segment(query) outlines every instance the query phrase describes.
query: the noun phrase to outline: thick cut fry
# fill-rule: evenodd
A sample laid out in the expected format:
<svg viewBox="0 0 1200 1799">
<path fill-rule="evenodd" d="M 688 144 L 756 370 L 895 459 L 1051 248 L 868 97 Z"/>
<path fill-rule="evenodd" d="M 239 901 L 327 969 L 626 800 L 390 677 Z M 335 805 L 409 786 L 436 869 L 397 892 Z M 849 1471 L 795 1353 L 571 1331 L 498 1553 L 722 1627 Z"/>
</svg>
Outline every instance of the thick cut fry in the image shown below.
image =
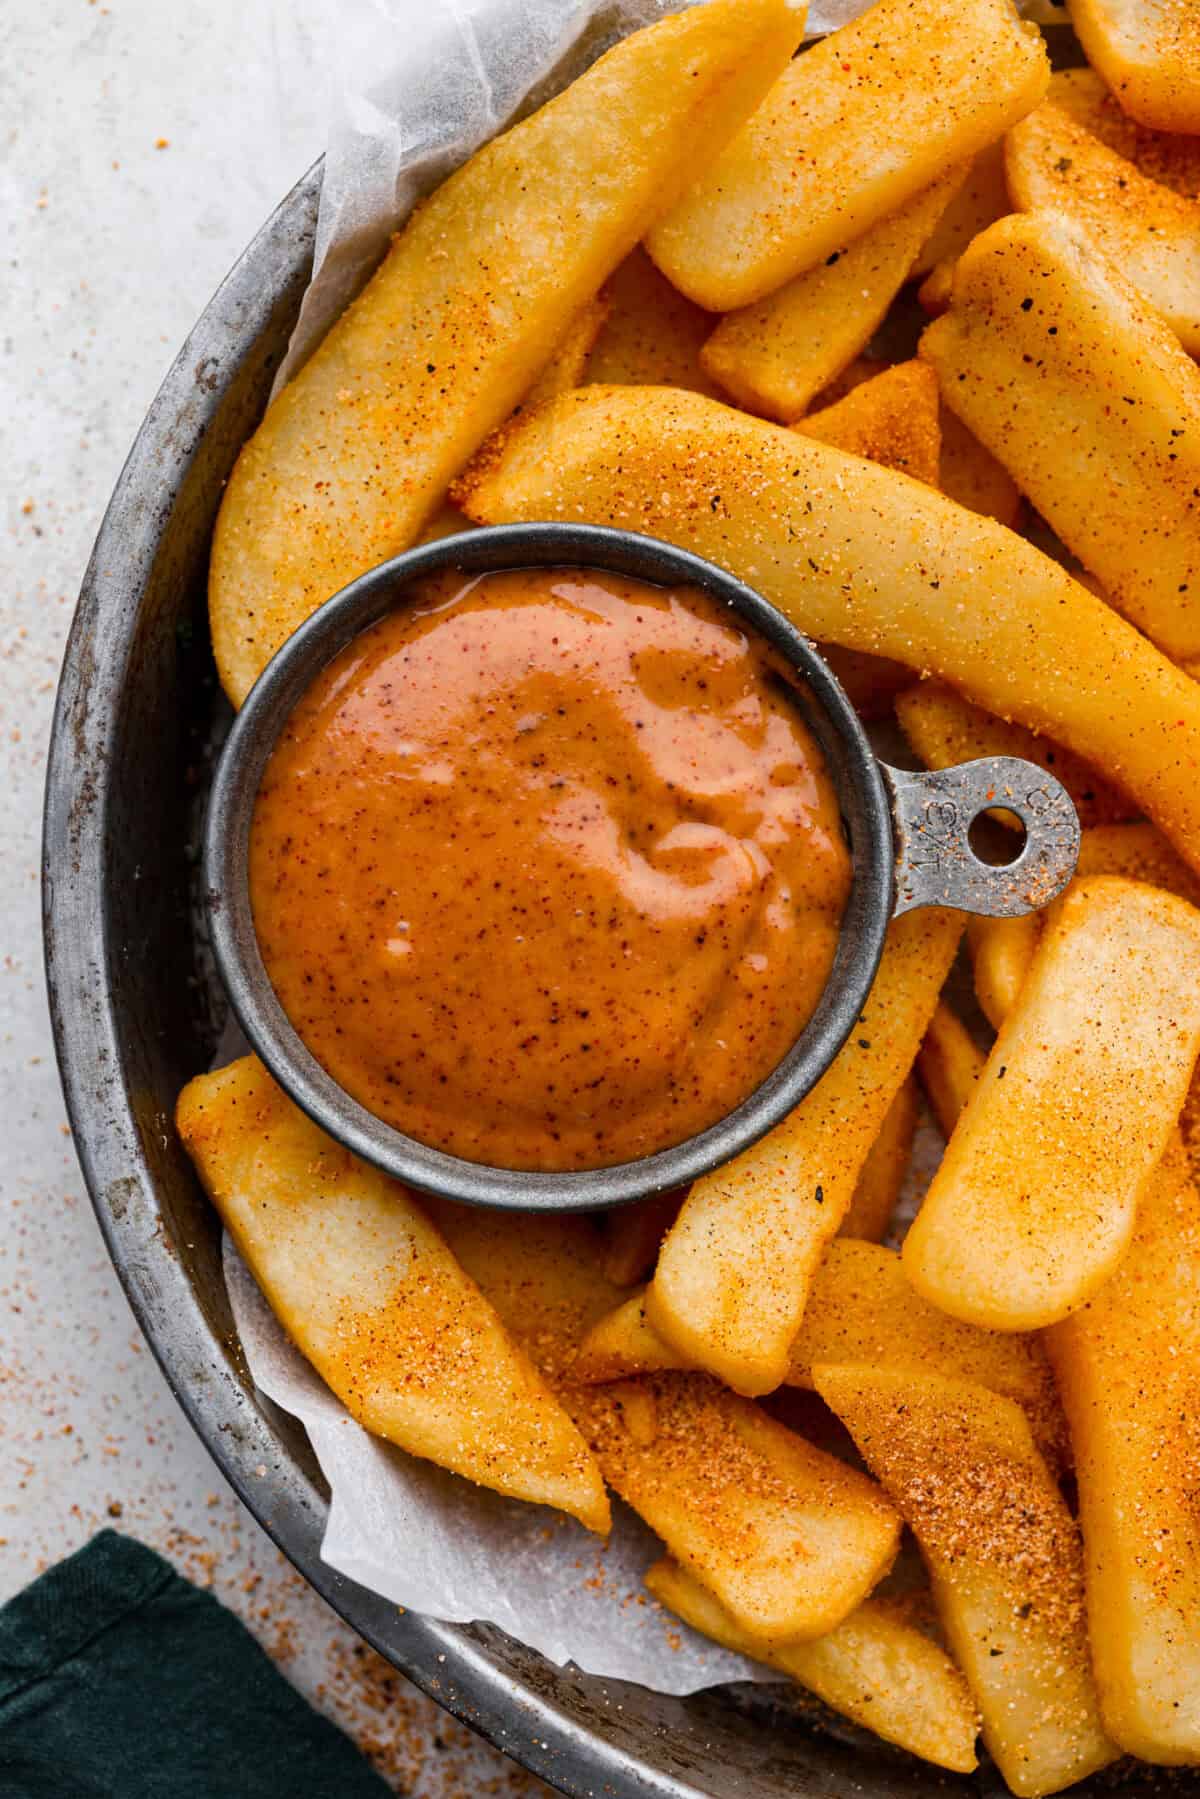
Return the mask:
<svg viewBox="0 0 1200 1799">
<path fill-rule="evenodd" d="M 1041 919 L 1037 913 L 1011 918 L 974 918 L 968 921 L 967 940 L 973 968 L 975 994 L 981 1009 L 994 1030 L 998 1031 L 1014 1006 L 1030 967 L 1041 936 Z"/>
<path fill-rule="evenodd" d="M 918 1056 L 917 1065 L 921 1080 L 942 1133 L 948 1140 L 983 1071 L 985 1057 L 956 1013 L 944 1002 L 939 1002 L 931 1019 Z"/>
<path fill-rule="evenodd" d="M 869 342 L 909 273 L 916 255 L 964 175 L 958 166 L 896 212 L 762 300 L 726 315 L 703 347 L 700 360 L 710 377 L 747 409 L 787 422 L 798 421 L 816 396 Z"/>
<path fill-rule="evenodd" d="M 939 484 L 943 493 L 960 504 L 1011 528 L 1016 526 L 1021 510 L 1021 493 L 1003 466 L 973 435 L 956 415 L 943 405 L 940 414 L 940 435 Z"/>
<path fill-rule="evenodd" d="M 898 1547 L 899 1519 L 874 1482 L 798 1436 L 755 1406 L 702 1375 L 665 1373 L 633 1383 L 579 1390 L 572 1401 L 574 1414 L 610 1485 L 662 1538 L 673 1556 L 709 1589 L 740 1626 L 759 1638 L 781 1642 L 818 1636 L 834 1628 L 862 1601 L 891 1565 Z"/>
<path fill-rule="evenodd" d="M 1200 653 L 1200 373 L 1172 332 L 1139 296 L 1124 275 L 1060 217 L 1018 214 L 1001 221 L 975 241 L 958 264 L 951 309 L 924 332 L 919 352 L 936 367 L 944 399 L 1005 466 L 1045 518 L 1120 609 L 1177 660 Z"/>
<path fill-rule="evenodd" d="M 1182 1147 L 1176 1139 L 1145 1190 L 1130 1250 L 1113 1276 L 1086 1307 L 1045 1334 L 1075 1444 L 1093 1657 L 1105 1726 L 1122 1748 L 1152 1762 L 1200 1762 L 1200 1519 L 1195 1498 L 1200 1487 L 1200 1201 Z"/>
<path fill-rule="evenodd" d="M 1049 73 L 1039 33 L 1018 21 L 1008 0 L 878 0 L 861 17 L 824 39 L 790 65 L 749 121 L 648 237 L 648 249 L 666 275 L 697 302 L 719 312 L 753 303 L 826 258 L 901 208 L 953 166 L 971 158 L 1043 97 Z"/>
<path fill-rule="evenodd" d="M 639 245 L 619 267 L 602 290 L 608 316 L 588 358 L 585 381 L 625 385 L 670 385 L 717 396 L 717 391 L 700 364 L 700 351 L 718 321 L 715 315 L 695 305 L 670 284 Z"/>
<path fill-rule="evenodd" d="M 768 1393 L 786 1377 L 790 1352 L 822 1254 L 844 1219 L 862 1167 L 897 1090 L 908 1075 L 959 939 L 962 921 L 949 912 L 922 910 L 894 921 L 873 988 L 851 1037 L 820 1082 L 779 1127 L 727 1165 L 696 1182 L 663 1246 L 646 1302 L 653 1327 L 694 1363 L 718 1374 L 741 1393 Z"/>
<path fill-rule="evenodd" d="M 795 50 L 804 17 L 784 0 L 713 0 L 669 17 L 620 43 L 551 103 L 480 150 L 412 216 L 371 282 L 272 406 L 238 460 L 218 517 L 210 578 L 210 614 L 217 665 L 228 695 L 239 704 L 275 650 L 315 608 L 354 577 L 409 545 L 465 460 L 521 399 L 556 341 L 705 155 L 714 155 L 761 98 Z"/>
<path fill-rule="evenodd" d="M 591 1220 L 577 1216 L 496 1214 L 435 1201 L 432 1210 L 456 1256 L 576 1421 L 608 1482 L 749 1630 L 781 1639 L 818 1634 L 834 1627 L 880 1578 L 895 1554 L 897 1523 L 874 1485 L 702 1375 L 666 1375 L 653 1382 L 594 1390 L 582 1387 L 578 1353 L 588 1328 L 622 1297 L 602 1272 L 603 1240 Z"/>
<path fill-rule="evenodd" d="M 841 1625 L 815 1641 L 772 1648 L 743 1631 L 707 1590 L 676 1563 L 664 1558 L 647 1571 L 644 1584 L 659 1602 L 693 1628 L 727 1648 L 773 1667 L 818 1696 L 828 1706 L 885 1739 L 935 1764 L 961 1773 L 976 1768 L 977 1713 L 964 1679 L 945 1652 L 886 1602 L 866 1599 Z"/>
<path fill-rule="evenodd" d="M 1129 800 L 1095 773 L 1091 766 L 1050 740 L 1016 724 L 1008 723 L 975 705 L 953 689 L 940 682 L 928 681 L 911 686 L 894 702 L 898 721 L 910 746 L 928 768 L 943 769 L 971 759 L 998 756 L 1021 757 L 1051 772 L 1067 789 L 1084 826 L 1129 819 L 1134 811 Z"/>
<path fill-rule="evenodd" d="M 556 349 L 520 402 L 519 410 L 528 411 L 580 385 L 583 381 L 589 357 L 607 317 L 608 309 L 606 301 L 595 295 L 580 311 L 568 326 Z"/>
<path fill-rule="evenodd" d="M 1145 884 L 1103 876 L 1076 883 L 1059 906 L 903 1246 L 904 1267 L 920 1293 L 952 1315 L 986 1327 L 1021 1331 L 1054 1323 L 1085 1302 L 1111 1273 L 1129 1243 L 1139 1194 L 1161 1157 L 1181 1109 L 1200 1044 L 1200 910 Z"/>
<path fill-rule="evenodd" d="M 981 1387 L 928 1375 L 825 1364 L 813 1370 L 817 1389 L 849 1429 L 867 1464 L 892 1496 L 923 1550 L 948 1643 L 981 1709 L 984 1740 L 1013 1794 L 1029 1799 L 1056 1792 L 1114 1760 L 1119 1752 L 1103 1731 L 1089 1659 L 1080 1535 L 1037 1448 L 1019 1406 Z"/>
<path fill-rule="evenodd" d="M 919 1109 L 916 1084 L 911 1075 L 898 1089 L 864 1163 L 848 1209 L 839 1230 L 840 1236 L 877 1242 L 886 1234 L 910 1162 Z"/>
<path fill-rule="evenodd" d="M 938 486 L 941 439 L 939 393 L 936 377 L 926 365 L 914 358 L 854 386 L 843 398 L 799 420 L 794 428 L 802 434 L 910 475 L 932 486 Z"/>
<path fill-rule="evenodd" d="M 950 304 L 957 259 L 945 259 L 934 267 L 921 283 L 917 291 L 918 302 L 924 311 L 932 317 L 940 316 Z"/>
<path fill-rule="evenodd" d="M 808 1305 L 792 1347 L 786 1384 L 811 1389 L 813 1364 L 831 1361 L 905 1369 L 976 1382 L 1021 1404 L 1040 1447 L 1056 1464 L 1066 1458 L 1066 1428 L 1044 1352 L 1036 1337 L 981 1330 L 953 1319 L 921 1298 L 907 1281 L 898 1253 L 875 1244 L 838 1240 L 831 1244 L 814 1278 Z M 677 1352 L 656 1334 L 646 1318 L 642 1294 L 636 1294 L 591 1326 L 577 1361 L 578 1377 L 599 1382 L 685 1365 Z"/>
<path fill-rule="evenodd" d="M 1069 15 L 1090 63 L 1100 72 L 1126 112 L 1146 126 L 1165 132 L 1200 133 L 1200 16 L 1193 0 L 1068 0 Z"/>
<path fill-rule="evenodd" d="M 653 1269 L 665 1233 L 675 1221 L 683 1199 L 683 1189 L 674 1189 L 614 1210 L 607 1215 L 604 1271 L 607 1278 L 617 1286 L 630 1286 L 644 1280 Z"/>
<path fill-rule="evenodd" d="M 1014 205 L 1024 211 L 1054 211 L 1073 223 L 1116 265 L 1194 355 L 1200 348 L 1200 202 L 1188 200 L 1150 179 L 1065 112 L 1045 102 L 1009 132 L 1006 142 L 1006 173 Z"/>
<path fill-rule="evenodd" d="M 1100 76 L 1093 69 L 1069 69 L 1053 73 L 1047 98 L 1115 152 L 1134 164 L 1142 174 L 1188 199 L 1200 199 L 1200 138 L 1155 130 L 1143 126 L 1125 112 Z"/>
<path fill-rule="evenodd" d="M 565 397 L 494 439 L 457 489 L 469 515 L 480 523 L 559 518 L 623 526 L 666 538 L 713 559 L 756 587 L 811 637 L 899 659 L 942 676 L 984 708 L 1054 737 L 1120 784 L 1164 830 L 1192 866 L 1200 867 L 1200 688 L 1049 558 L 994 522 L 967 511 L 922 484 L 693 395 L 661 388 L 588 388 Z"/>
<path fill-rule="evenodd" d="M 937 225 L 924 245 L 911 272 L 913 278 L 922 279 L 944 260 L 953 263 L 977 234 L 1012 209 L 1005 176 L 1003 139 L 999 139 L 981 151 L 974 159 L 958 192 L 950 201 Z"/>
<path fill-rule="evenodd" d="M 576 1428 L 410 1193 L 333 1142 L 287 1099 L 252 1056 L 191 1082 L 180 1097 L 176 1124 L 207 1190 L 283 1327 L 351 1413 L 366 1429 L 491 1489 L 571 1512 L 595 1531 L 608 1531 L 610 1511 L 598 1468 Z"/>
</svg>

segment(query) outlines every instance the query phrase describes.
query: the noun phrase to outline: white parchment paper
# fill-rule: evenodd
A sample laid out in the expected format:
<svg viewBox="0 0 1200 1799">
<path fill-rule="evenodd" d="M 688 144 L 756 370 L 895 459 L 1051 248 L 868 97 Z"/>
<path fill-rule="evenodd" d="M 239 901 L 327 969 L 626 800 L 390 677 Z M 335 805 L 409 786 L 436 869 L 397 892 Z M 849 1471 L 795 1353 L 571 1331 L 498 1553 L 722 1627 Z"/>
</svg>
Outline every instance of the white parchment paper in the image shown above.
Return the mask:
<svg viewBox="0 0 1200 1799">
<path fill-rule="evenodd" d="M 718 1648 L 667 1615 L 646 1595 L 641 1576 L 662 1548 L 630 1510 L 617 1505 L 612 1538 L 604 1545 L 571 1519 L 485 1491 L 375 1438 L 358 1426 L 285 1336 L 242 1261 L 226 1241 L 225 1272 L 234 1316 L 252 1378 L 260 1391 L 303 1423 L 332 1492 L 322 1556 L 329 1565 L 397 1604 L 450 1622 L 491 1621 L 557 1663 L 679 1695 L 731 1680 L 772 1679 L 762 1668 Z M 313 278 L 277 386 L 294 373 L 369 275 L 415 203 L 496 131 L 561 88 L 621 36 L 677 8 L 672 0 L 335 0 L 338 47 Z M 811 34 L 834 29 L 862 11 L 864 0 L 813 0 L 807 20 Z M 1056 0 L 1028 0 L 1021 10 L 1039 18 L 1062 19 Z M 217 1066 L 242 1051 L 231 1037 L 223 1043 Z M 941 1143 L 932 1139 L 920 1162 L 936 1162 Z"/>
</svg>

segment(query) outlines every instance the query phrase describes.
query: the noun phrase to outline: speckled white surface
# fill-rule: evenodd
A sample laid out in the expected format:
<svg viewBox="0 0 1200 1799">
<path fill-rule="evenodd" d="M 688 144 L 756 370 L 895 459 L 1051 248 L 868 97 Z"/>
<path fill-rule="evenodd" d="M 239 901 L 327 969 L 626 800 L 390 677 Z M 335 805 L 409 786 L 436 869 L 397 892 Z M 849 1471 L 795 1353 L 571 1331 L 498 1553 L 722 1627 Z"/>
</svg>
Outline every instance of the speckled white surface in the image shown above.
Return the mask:
<svg viewBox="0 0 1200 1799">
<path fill-rule="evenodd" d="M 301 1686 L 370 1748 L 397 1791 L 434 1799 L 547 1791 L 473 1740 L 378 1663 L 291 1572 L 233 1498 L 182 1417 L 142 1342 L 108 1263 L 75 1164 L 54 1066 L 42 981 L 38 881 L 41 795 L 54 684 L 78 585 L 104 505 L 139 422 L 176 347 L 239 250 L 322 145 L 325 56 L 337 0 L 14 0 L 0 11 L 0 210 L 6 239 L 0 291 L 3 385 L 0 444 L 5 519 L 0 606 L 0 1213 L 0 1601 L 107 1523 L 147 1540 L 236 1608 Z"/>
</svg>

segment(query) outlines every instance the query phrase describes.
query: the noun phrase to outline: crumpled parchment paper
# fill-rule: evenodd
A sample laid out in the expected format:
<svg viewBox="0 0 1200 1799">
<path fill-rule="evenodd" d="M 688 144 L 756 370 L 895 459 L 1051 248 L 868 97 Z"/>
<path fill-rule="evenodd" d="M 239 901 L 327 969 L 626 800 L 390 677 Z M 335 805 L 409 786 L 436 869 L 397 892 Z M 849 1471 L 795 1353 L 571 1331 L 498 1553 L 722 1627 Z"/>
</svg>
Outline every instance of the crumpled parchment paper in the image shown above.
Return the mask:
<svg viewBox="0 0 1200 1799">
<path fill-rule="evenodd" d="M 662 1548 L 640 1520 L 618 1503 L 612 1537 L 605 1545 L 571 1519 L 487 1492 L 363 1431 L 287 1339 L 237 1252 L 226 1240 L 224 1273 L 250 1375 L 261 1392 L 303 1423 L 333 1495 L 321 1555 L 329 1565 L 397 1604 L 450 1622 L 491 1621 L 553 1661 L 679 1695 L 733 1680 L 779 1678 L 693 1633 L 650 1600 L 640 1578 Z M 372 271 L 413 205 L 494 133 L 564 86 L 621 36 L 676 8 L 669 0 L 339 0 L 330 127 L 312 281 L 277 386 L 294 373 Z M 863 0 L 812 0 L 808 32 L 832 30 L 863 10 Z M 1061 19 L 1056 0 L 1028 0 L 1022 10 L 1042 18 Z M 220 1066 L 243 1048 L 230 1037 L 217 1058 Z"/>
</svg>

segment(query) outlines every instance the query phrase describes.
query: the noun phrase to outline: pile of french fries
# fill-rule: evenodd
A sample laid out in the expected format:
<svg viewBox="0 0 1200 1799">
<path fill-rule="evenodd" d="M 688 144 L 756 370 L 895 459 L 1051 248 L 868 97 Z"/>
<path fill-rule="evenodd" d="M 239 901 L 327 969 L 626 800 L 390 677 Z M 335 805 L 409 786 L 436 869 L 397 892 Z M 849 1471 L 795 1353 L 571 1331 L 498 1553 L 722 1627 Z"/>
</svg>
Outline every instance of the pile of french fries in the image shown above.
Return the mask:
<svg viewBox="0 0 1200 1799">
<path fill-rule="evenodd" d="M 634 527 L 700 552 L 754 585 L 828 651 L 865 717 L 895 714 L 916 756 L 934 769 L 976 754 L 1022 754 L 1053 770 L 1073 794 L 1085 828 L 1078 876 L 1048 916 L 972 923 L 964 941 L 991 1046 L 942 997 L 964 921 L 933 910 L 896 920 L 860 1024 L 823 1079 L 777 1131 L 690 1189 L 596 1219 L 483 1214 L 411 1195 L 323 1137 L 251 1058 L 190 1083 L 178 1125 L 208 1191 L 284 1326 L 356 1419 L 401 1446 L 498 1491 L 562 1509 L 603 1533 L 615 1491 L 660 1535 L 666 1553 L 645 1578 L 660 1604 L 892 1742 L 949 1770 L 974 1768 L 978 1732 L 1014 1794 L 1048 1795 L 1128 1753 L 1156 1763 L 1200 1762 L 1200 972 L 1200 319 L 1200 8 L 1190 0 L 1068 0 L 1090 67 L 1051 75 L 1040 35 L 1003 0 L 885 0 L 798 56 L 805 18 L 783 0 L 710 0 L 628 37 L 558 98 L 471 158 L 409 221 L 370 284 L 267 414 L 232 475 L 212 548 L 211 619 L 217 666 L 235 704 L 291 630 L 346 581 L 423 537 L 474 524 L 557 519 Z M 946 1148 L 900 1250 L 896 1219 L 922 1088 Z M 930 318 L 912 360 L 881 361 L 871 344 L 914 285 Z M 899 1594 L 886 1581 L 905 1527 L 920 1550 L 926 1586 Z M 807 1434 L 787 1424 L 792 1388 L 808 1389 Z"/>
</svg>

